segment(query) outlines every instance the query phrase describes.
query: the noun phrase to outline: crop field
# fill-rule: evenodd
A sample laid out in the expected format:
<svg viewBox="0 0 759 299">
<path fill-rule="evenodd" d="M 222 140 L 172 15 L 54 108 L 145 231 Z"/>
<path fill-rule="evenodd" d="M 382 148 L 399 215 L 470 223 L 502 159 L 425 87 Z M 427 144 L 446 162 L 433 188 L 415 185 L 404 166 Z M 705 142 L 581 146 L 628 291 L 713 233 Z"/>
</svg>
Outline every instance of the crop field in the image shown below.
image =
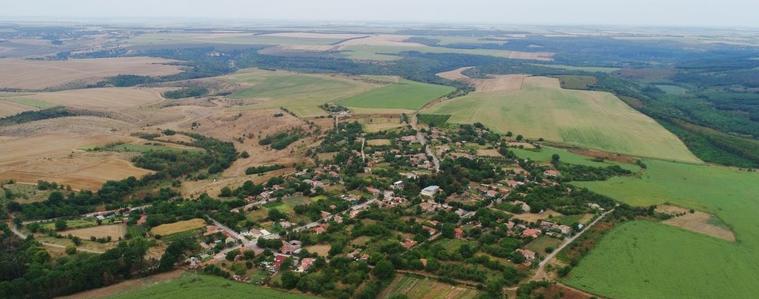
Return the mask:
<svg viewBox="0 0 759 299">
<path fill-rule="evenodd" d="M 117 58 L 75 59 L 58 61 L 38 60 L 6 59 L 0 59 L 0 87 L 5 88 L 30 89 L 31 90 L 60 87 L 70 84 L 94 83 L 107 77 L 123 74 L 150 76 L 159 76 L 175 74 L 181 71 L 179 66 L 169 64 L 177 62 L 160 58 L 144 57 L 121 57 Z"/>
<path fill-rule="evenodd" d="M 759 173 L 741 171 L 733 168 L 647 160 L 648 167 L 641 177 L 618 177 L 602 182 L 576 183 L 594 191 L 636 206 L 644 206 L 668 202 L 678 206 L 700 210 L 715 215 L 735 232 L 736 243 L 660 223 L 646 222 L 634 222 L 625 224 L 613 230 L 601 240 L 597 247 L 574 268 L 566 280 L 568 284 L 603 295 L 617 298 L 672 297 L 711 298 L 719 297 L 742 298 L 751 297 L 759 291 L 759 287 L 755 283 L 759 277 L 759 229 L 756 225 L 755 211 L 759 208 L 759 183 Z M 607 275 L 611 271 L 616 275 Z"/>
<path fill-rule="evenodd" d="M 448 100 L 423 111 L 427 113 L 452 115 L 448 122 L 457 123 L 469 123 L 480 122 L 498 132 L 504 133 L 509 131 L 531 138 L 543 138 L 547 140 L 623 154 L 691 162 L 700 162 L 676 136 L 665 129 L 655 121 L 630 107 L 610 93 L 561 89 L 557 79 L 541 77 L 527 77 L 519 90 L 486 92 L 477 91 L 463 97 Z"/>
<path fill-rule="evenodd" d="M 206 224 L 203 219 L 197 218 L 193 219 L 164 224 L 151 228 L 151 233 L 163 236 L 167 236 L 173 234 L 196 229 L 204 227 Z"/>
<path fill-rule="evenodd" d="M 131 289 L 109 298 L 118 299 L 165 298 L 163 299 L 184 298 L 239 298 L 262 299 L 276 298 L 285 299 L 317 298 L 319 297 L 296 293 L 290 293 L 268 288 L 257 286 L 252 284 L 240 283 L 219 277 L 186 273 L 177 279 L 160 282 L 155 284 L 135 289 Z"/>
<path fill-rule="evenodd" d="M 410 299 L 435 299 L 456 298 L 467 299 L 476 298 L 480 292 L 475 289 L 459 286 L 450 285 L 430 279 L 418 278 L 406 275 L 397 275 L 394 279 L 379 296 L 379 298 L 393 298 L 394 296 L 403 295 Z"/>
<path fill-rule="evenodd" d="M 339 101 L 340 104 L 349 107 L 372 108 L 406 109 L 415 110 L 419 109 L 432 100 L 439 98 L 455 90 L 453 87 L 433 84 L 424 83 L 407 80 L 401 80 L 400 82 L 377 88 L 355 96 Z"/>
<path fill-rule="evenodd" d="M 326 115 L 327 113 L 319 107 L 320 105 L 357 95 L 376 87 L 378 85 L 359 80 L 354 80 L 343 76 L 331 75 L 320 75 L 302 74 L 280 71 L 246 70 L 231 76 L 232 80 L 249 87 L 234 93 L 231 97 L 253 101 L 243 108 L 266 109 L 283 107 L 302 117 L 308 117 Z"/>
</svg>

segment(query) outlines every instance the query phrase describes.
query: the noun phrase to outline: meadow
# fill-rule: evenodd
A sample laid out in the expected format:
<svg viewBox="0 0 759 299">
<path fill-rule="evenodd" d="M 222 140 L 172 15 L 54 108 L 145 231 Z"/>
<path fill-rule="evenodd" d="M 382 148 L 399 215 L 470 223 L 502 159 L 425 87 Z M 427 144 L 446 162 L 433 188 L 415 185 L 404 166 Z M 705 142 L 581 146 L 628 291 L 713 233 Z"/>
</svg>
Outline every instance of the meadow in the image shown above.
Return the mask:
<svg viewBox="0 0 759 299">
<path fill-rule="evenodd" d="M 528 158 L 534 161 L 541 162 L 550 162 L 554 154 L 559 155 L 561 162 L 578 165 L 582 165 L 596 167 L 605 167 L 617 165 L 624 168 L 633 171 L 637 171 L 641 169 L 638 166 L 630 164 L 617 162 L 608 160 L 600 161 L 593 160 L 593 158 L 573 153 L 565 149 L 558 148 L 547 146 L 543 146 L 539 149 L 530 149 L 510 148 L 519 158 Z"/>
<path fill-rule="evenodd" d="M 700 162 L 676 136 L 665 129 L 655 121 L 628 106 L 618 98 L 610 93 L 561 89 L 557 79 L 542 77 L 526 77 L 520 89 L 488 92 L 477 91 L 462 97 L 452 99 L 423 110 L 424 113 L 449 114 L 451 123 L 470 123 L 479 122 L 500 133 L 511 132 L 535 139 L 539 138 L 589 148 L 637 156 L 692 162 Z"/>
<path fill-rule="evenodd" d="M 317 297 L 303 294 L 289 293 L 269 288 L 262 287 L 251 284 L 240 283 L 219 277 L 186 273 L 177 279 L 158 283 L 144 287 L 129 290 L 109 298 L 117 299 L 160 298 L 168 299 L 175 298 L 236 298 L 267 299 L 271 298 L 288 299 L 319 298 Z"/>
<path fill-rule="evenodd" d="M 200 228 L 204 227 L 206 224 L 204 220 L 199 218 L 193 219 L 164 224 L 156 226 L 151 229 L 151 233 L 163 236 L 166 236 L 182 232 Z"/>
<path fill-rule="evenodd" d="M 456 89 L 454 87 L 417 82 L 408 80 L 402 80 L 399 82 L 375 89 L 366 92 L 337 102 L 348 107 L 373 108 L 404 109 L 415 110 L 419 109 L 432 100 L 442 97 Z"/>
<path fill-rule="evenodd" d="M 454 286 L 429 279 L 419 278 L 406 275 L 396 275 L 395 279 L 387 287 L 378 297 L 381 298 L 394 298 L 394 296 L 404 295 L 410 299 L 422 299 L 455 298 L 468 299 L 475 298 L 480 294 L 477 290 L 461 286 Z"/>
<path fill-rule="evenodd" d="M 666 203 L 708 212 L 718 217 L 735 232 L 737 242 L 731 242 L 659 223 L 641 221 L 626 223 L 614 229 L 601 239 L 597 247 L 576 266 L 565 280 L 567 284 L 602 295 L 618 298 L 749 298 L 759 292 L 759 286 L 755 283 L 759 278 L 759 228 L 756 223 L 755 211 L 759 210 L 759 173 L 724 167 L 646 160 L 648 167 L 641 177 L 618 177 L 602 182 L 585 182 L 576 184 L 632 205 L 643 206 Z"/>
</svg>

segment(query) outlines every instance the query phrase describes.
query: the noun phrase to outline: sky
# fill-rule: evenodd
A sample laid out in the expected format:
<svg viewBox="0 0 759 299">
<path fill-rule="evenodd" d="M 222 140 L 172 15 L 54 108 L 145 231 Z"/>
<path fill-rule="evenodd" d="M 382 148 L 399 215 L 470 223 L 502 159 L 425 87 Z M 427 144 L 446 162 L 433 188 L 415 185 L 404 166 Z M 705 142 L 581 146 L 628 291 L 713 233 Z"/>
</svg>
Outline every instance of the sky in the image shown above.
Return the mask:
<svg viewBox="0 0 759 299">
<path fill-rule="evenodd" d="M 43 17 L 47 20 L 99 18 L 109 19 L 128 18 L 234 19 L 304 21 L 342 21 L 440 23 L 574 25 L 696 26 L 701 27 L 759 27 L 759 0 L 518 0 L 389 0 L 373 1 L 351 0 L 176 0 L 26 0 L 22 1 L 0 0 L 0 17 Z"/>
</svg>

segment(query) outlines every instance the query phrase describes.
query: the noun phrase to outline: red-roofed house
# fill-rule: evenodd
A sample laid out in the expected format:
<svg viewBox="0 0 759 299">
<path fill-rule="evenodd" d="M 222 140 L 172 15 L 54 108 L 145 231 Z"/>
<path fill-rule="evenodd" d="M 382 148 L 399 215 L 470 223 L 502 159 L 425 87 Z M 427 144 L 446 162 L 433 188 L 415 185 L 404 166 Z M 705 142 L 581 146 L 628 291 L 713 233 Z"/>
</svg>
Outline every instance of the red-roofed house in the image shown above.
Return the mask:
<svg viewBox="0 0 759 299">
<path fill-rule="evenodd" d="M 522 232 L 522 237 L 538 238 L 541 233 L 541 230 L 538 229 L 528 228 L 523 231 Z"/>
<path fill-rule="evenodd" d="M 308 270 L 316 260 L 315 258 L 303 258 L 298 268 L 297 267 L 297 272 L 304 272 Z"/>
<path fill-rule="evenodd" d="M 274 264 L 273 265 L 275 270 L 279 270 L 281 266 L 288 257 L 284 255 L 276 255 L 274 260 Z"/>
<path fill-rule="evenodd" d="M 456 227 L 454 230 L 454 235 L 456 239 L 463 239 L 464 235 L 464 232 L 462 228 Z"/>
</svg>

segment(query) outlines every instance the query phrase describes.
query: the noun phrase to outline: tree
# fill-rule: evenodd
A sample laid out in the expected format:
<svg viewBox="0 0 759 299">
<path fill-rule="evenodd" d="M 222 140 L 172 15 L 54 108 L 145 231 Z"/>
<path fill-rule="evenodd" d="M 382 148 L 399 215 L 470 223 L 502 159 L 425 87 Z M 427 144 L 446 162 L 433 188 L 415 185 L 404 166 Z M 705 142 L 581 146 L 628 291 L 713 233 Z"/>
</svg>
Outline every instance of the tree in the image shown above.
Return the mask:
<svg viewBox="0 0 759 299">
<path fill-rule="evenodd" d="M 277 209 L 273 208 L 268 210 L 268 218 L 272 221 L 279 221 L 284 219 L 286 220 L 287 219 L 287 215 Z"/>
<path fill-rule="evenodd" d="M 65 249 L 66 254 L 71 255 L 72 255 L 76 254 L 77 250 L 76 246 L 72 246 L 67 246 Z"/>
<path fill-rule="evenodd" d="M 234 261 L 234 260 L 238 254 L 237 250 L 233 250 L 231 251 L 230 251 L 226 254 L 225 259 L 229 261 Z"/>
<path fill-rule="evenodd" d="M 560 162 L 560 158 L 559 154 L 553 154 L 551 159 L 551 163 L 555 166 L 558 166 Z"/>
<path fill-rule="evenodd" d="M 219 196 L 222 197 L 231 197 L 232 195 L 232 190 L 227 186 L 226 186 L 222 188 Z"/>
<path fill-rule="evenodd" d="M 286 289 L 292 289 L 296 287 L 300 278 L 297 274 L 291 271 L 284 271 L 281 277 L 282 287 Z"/>
<path fill-rule="evenodd" d="M 521 135 L 517 135 L 516 138 L 517 141 L 522 141 L 524 137 L 520 134 Z"/>
<path fill-rule="evenodd" d="M 450 223 L 444 223 L 442 226 L 441 231 L 442 235 L 447 238 L 453 238 L 455 237 L 454 234 L 455 225 Z"/>
<path fill-rule="evenodd" d="M 392 279 L 395 273 L 395 269 L 392 263 L 386 260 L 382 260 L 377 263 L 373 271 L 373 274 L 381 280 L 388 280 Z"/>
<path fill-rule="evenodd" d="M 67 224 L 65 220 L 61 219 L 57 219 L 55 223 L 55 228 L 57 231 L 61 231 L 66 229 L 67 228 Z"/>
</svg>

